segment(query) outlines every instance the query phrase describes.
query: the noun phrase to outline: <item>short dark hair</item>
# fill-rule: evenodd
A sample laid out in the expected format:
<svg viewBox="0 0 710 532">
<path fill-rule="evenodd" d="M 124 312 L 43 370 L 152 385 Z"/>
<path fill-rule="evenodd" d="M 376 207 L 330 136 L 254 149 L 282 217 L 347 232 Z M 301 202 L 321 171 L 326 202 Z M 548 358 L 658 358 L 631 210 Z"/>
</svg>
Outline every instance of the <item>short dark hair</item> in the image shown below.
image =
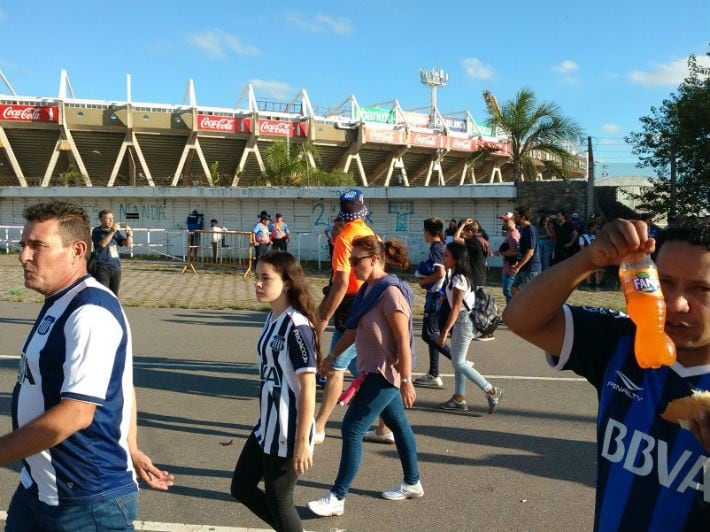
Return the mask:
<svg viewBox="0 0 710 532">
<path fill-rule="evenodd" d="M 50 201 L 33 205 L 26 208 L 23 213 L 24 218 L 29 222 L 42 222 L 55 219 L 59 221 L 59 228 L 62 242 L 65 247 L 70 245 L 76 241 L 83 241 L 89 250 L 91 228 L 88 216 L 85 210 L 77 204 L 67 202 L 55 201 Z"/>
<path fill-rule="evenodd" d="M 530 208 L 525 206 L 519 206 L 514 209 L 514 210 L 517 214 L 526 220 L 530 220 Z"/>
<path fill-rule="evenodd" d="M 443 234 L 444 226 L 444 222 L 441 218 L 435 217 L 424 219 L 423 226 L 425 231 L 431 235 L 436 236 L 440 236 Z"/>
<path fill-rule="evenodd" d="M 103 209 L 105 210 L 101 210 L 98 214 L 99 219 L 103 218 L 106 214 L 113 214 L 113 212 L 112 211 L 108 209 Z"/>
<path fill-rule="evenodd" d="M 707 250 L 710 250 L 710 217 L 688 217 L 690 218 L 680 219 L 660 232 L 657 244 L 657 250 L 666 242 L 673 241 L 683 242 L 691 245 L 703 247 Z"/>
</svg>

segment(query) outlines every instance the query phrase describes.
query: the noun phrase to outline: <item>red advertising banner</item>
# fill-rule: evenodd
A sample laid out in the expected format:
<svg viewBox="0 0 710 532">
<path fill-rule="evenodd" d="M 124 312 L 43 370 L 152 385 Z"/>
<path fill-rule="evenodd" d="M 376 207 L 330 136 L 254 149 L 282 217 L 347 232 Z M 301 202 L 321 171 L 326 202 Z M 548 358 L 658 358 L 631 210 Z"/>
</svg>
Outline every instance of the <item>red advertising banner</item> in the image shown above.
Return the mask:
<svg viewBox="0 0 710 532">
<path fill-rule="evenodd" d="M 298 122 L 270 120 L 258 120 L 258 134 L 260 135 L 282 137 L 305 137 L 307 133 L 308 124 L 304 122 Z"/>
<path fill-rule="evenodd" d="M 402 145 L 406 144 L 406 132 L 403 130 L 375 129 L 364 128 L 364 141 L 372 143 L 389 144 Z"/>
<path fill-rule="evenodd" d="M 36 122 L 58 122 L 58 107 L 54 106 L 38 106 L 16 105 L 0 105 L 0 120 L 9 121 Z"/>
<path fill-rule="evenodd" d="M 252 120 L 249 118 L 236 119 L 236 133 L 252 133 L 253 129 L 252 128 Z"/>
<path fill-rule="evenodd" d="M 458 151 L 471 152 L 476 150 L 477 142 L 479 142 L 475 139 L 450 137 L 450 146 L 449 146 L 452 151 Z"/>
<path fill-rule="evenodd" d="M 412 132 L 410 135 L 410 145 L 418 147 L 424 147 L 437 149 L 445 147 L 446 140 L 444 136 L 440 135 L 434 135 L 426 133 L 420 133 Z"/>
<path fill-rule="evenodd" d="M 236 130 L 236 118 L 232 117 L 208 115 L 203 115 L 197 114 L 197 129 L 203 131 L 211 131 L 223 133 L 234 133 Z"/>
</svg>

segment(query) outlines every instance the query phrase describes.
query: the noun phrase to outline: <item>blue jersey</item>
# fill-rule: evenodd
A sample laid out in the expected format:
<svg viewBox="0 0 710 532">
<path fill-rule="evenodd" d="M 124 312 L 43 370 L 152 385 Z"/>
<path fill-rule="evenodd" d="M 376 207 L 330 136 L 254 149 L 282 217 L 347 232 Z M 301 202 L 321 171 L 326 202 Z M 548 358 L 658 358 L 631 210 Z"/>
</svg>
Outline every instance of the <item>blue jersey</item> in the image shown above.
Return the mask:
<svg viewBox="0 0 710 532">
<path fill-rule="evenodd" d="M 685 368 L 679 364 L 654 370 L 640 368 L 635 361 L 633 344 L 635 329 L 630 319 L 622 314 L 598 309 L 565 307 L 567 327 L 563 348 L 559 359 L 551 357 L 550 361 L 559 369 L 570 369 L 583 376 L 597 389 L 599 400 L 597 436 L 598 468 L 595 530 L 649 531 L 710 530 L 710 459 L 700 443 L 691 432 L 660 418 L 668 403 L 675 399 L 689 395 L 693 389 L 710 390 L 710 366 Z"/>
<path fill-rule="evenodd" d="M 117 271 L 121 269 L 120 258 L 118 248 L 124 245 L 127 239 L 125 235 L 119 231 L 114 234 L 107 246 L 101 248 L 98 244 L 112 232 L 99 226 L 93 229 L 92 234 L 92 240 L 99 264 L 108 269 Z"/>
<path fill-rule="evenodd" d="M 257 345 L 257 352 L 260 374 L 260 415 L 254 430 L 255 435 L 265 454 L 287 458 L 293 456 L 298 416 L 298 400 L 301 390 L 298 374 L 305 372 L 315 373 L 316 369 L 315 334 L 314 329 L 305 316 L 291 307 L 274 320 L 272 312 L 268 315 Z M 312 447 L 314 426 L 312 419 L 310 442 Z"/>
<path fill-rule="evenodd" d="M 88 427 L 77 432 L 56 446 L 24 459 L 20 480 L 24 487 L 37 494 L 39 500 L 49 505 L 93 502 L 135 491 L 137 487 L 127 444 L 132 408 L 132 354 L 130 329 L 119 302 L 113 294 L 90 276 L 85 276 L 61 292 L 47 298 L 23 348 L 17 382 L 13 391 L 12 410 L 13 430 L 23 426 L 66 398 L 96 405 L 93 421 Z"/>
</svg>

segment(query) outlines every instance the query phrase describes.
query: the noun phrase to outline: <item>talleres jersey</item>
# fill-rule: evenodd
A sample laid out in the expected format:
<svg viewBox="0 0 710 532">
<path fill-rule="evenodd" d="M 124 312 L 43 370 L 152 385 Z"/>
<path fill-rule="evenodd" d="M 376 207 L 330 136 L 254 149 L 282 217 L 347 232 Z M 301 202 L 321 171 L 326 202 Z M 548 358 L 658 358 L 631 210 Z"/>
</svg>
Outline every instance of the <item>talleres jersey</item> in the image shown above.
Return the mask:
<svg viewBox="0 0 710 532">
<path fill-rule="evenodd" d="M 132 408 L 132 364 L 131 333 L 121 306 L 114 295 L 91 276 L 85 276 L 63 291 L 47 298 L 22 350 L 18 378 L 13 392 L 12 407 L 13 430 L 23 426 L 63 400 L 74 400 L 97 405 L 91 425 L 54 447 L 26 458 L 21 473 L 21 483 L 44 503 L 51 505 L 98 501 L 135 491 L 137 486 L 127 444 Z"/>
<path fill-rule="evenodd" d="M 639 531 L 710 530 L 710 457 L 691 432 L 659 417 L 670 401 L 688 395 L 695 389 L 710 390 L 710 365 L 686 368 L 677 363 L 672 366 L 658 369 L 643 369 L 638 366 L 634 354 L 635 327 L 629 318 L 619 313 L 597 309 L 565 307 L 566 331 L 560 359 L 548 356 L 550 363 L 559 369 L 570 369 L 583 376 L 596 387 L 599 399 L 598 428 L 598 468 L 595 530 L 606 531 L 612 530 Z"/>
<path fill-rule="evenodd" d="M 269 314 L 257 344 L 257 354 L 260 371 L 260 414 L 254 430 L 255 435 L 265 454 L 287 458 L 293 456 L 298 416 L 298 400 L 301 390 L 298 374 L 305 372 L 316 373 L 315 333 L 312 326 L 304 315 L 290 307 L 274 321 L 272 312 Z M 313 444 L 314 421 L 310 419 L 311 431 L 309 442 Z"/>
</svg>

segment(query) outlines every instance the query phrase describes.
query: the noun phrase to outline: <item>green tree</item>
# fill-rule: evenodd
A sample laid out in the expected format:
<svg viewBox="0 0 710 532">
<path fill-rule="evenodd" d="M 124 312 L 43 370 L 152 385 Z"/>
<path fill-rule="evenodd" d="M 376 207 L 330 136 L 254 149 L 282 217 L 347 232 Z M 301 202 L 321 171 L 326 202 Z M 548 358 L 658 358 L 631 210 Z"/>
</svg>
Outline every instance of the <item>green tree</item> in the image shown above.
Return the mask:
<svg viewBox="0 0 710 532">
<path fill-rule="evenodd" d="M 311 157 L 317 165 L 320 160 L 320 154 L 316 145 L 308 142 L 294 142 L 276 141 L 265 151 L 264 158 L 265 171 L 253 183 L 257 185 L 280 186 L 341 186 L 354 185 L 354 180 L 351 175 L 343 172 L 330 172 L 312 168 L 308 161 Z"/>
<path fill-rule="evenodd" d="M 571 177 L 577 158 L 566 146 L 576 145 L 582 133 L 580 126 L 562 114 L 560 108 L 552 103 L 538 103 L 533 92 L 527 89 L 521 89 L 513 99 L 503 104 L 502 109 L 496 106 L 489 106 L 489 122 L 491 126 L 499 128 L 508 136 L 511 152 L 511 163 L 516 182 L 536 175 L 536 160 L 540 161 L 542 154 L 549 154 L 552 159 L 544 163 L 548 170 L 564 178 Z"/>
<path fill-rule="evenodd" d="M 639 167 L 652 169 L 657 175 L 650 180 L 654 186 L 633 197 L 642 201 L 640 208 L 655 217 L 670 215 L 695 215 L 710 211 L 710 79 L 707 69 L 698 65 L 696 57 L 692 55 L 688 59 L 689 74 L 679 87 L 677 93 L 672 94 L 657 107 L 651 107 L 650 115 L 641 117 L 642 132 L 632 132 L 625 140 L 632 145 L 632 152 L 640 158 Z"/>
</svg>

